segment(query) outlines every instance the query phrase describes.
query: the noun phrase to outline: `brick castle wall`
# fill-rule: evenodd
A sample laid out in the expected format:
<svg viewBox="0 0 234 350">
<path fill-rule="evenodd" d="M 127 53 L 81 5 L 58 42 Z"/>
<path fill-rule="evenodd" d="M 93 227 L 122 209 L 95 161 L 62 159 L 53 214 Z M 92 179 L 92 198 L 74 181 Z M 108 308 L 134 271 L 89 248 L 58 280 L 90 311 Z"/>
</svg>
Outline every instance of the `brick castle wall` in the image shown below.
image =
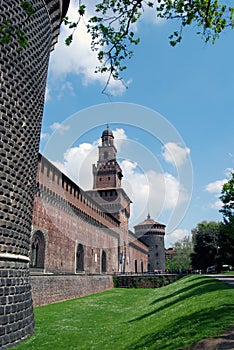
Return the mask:
<svg viewBox="0 0 234 350">
<path fill-rule="evenodd" d="M 31 276 L 31 280 L 33 300 L 33 306 L 45 305 L 49 303 L 53 303 L 66 300 L 77 298 L 83 296 L 100 292 L 113 288 L 113 280 L 112 276 L 86 276 L 88 275 L 80 276 L 69 275 L 65 276 L 48 276 Z"/>
<path fill-rule="evenodd" d="M 102 252 L 105 251 L 106 255 L 106 273 L 118 272 L 118 250 L 120 230 L 118 221 L 110 215 L 106 213 L 70 179 L 63 174 L 51 163 L 45 158 L 39 155 L 39 162 L 37 180 L 38 190 L 34 200 L 32 240 L 38 231 L 44 236 L 45 244 L 45 252 L 43 268 L 44 272 L 61 273 L 76 273 L 76 256 L 78 244 L 82 244 L 84 251 L 84 268 L 79 272 L 95 274 L 102 272 L 101 265 L 101 260 Z"/>
<path fill-rule="evenodd" d="M 14 33 L 12 43 L 1 46 L 0 56 L 1 74 L 0 108 L 0 218 L 1 222 L 0 233 L 0 297 L 2 301 L 0 311 L 0 348 L 4 349 L 13 345 L 28 336 L 34 328 L 31 293 L 29 279 L 29 255 L 33 202 L 41 124 L 41 120 L 43 108 L 49 53 L 57 39 L 61 18 L 61 10 L 62 0 L 30 0 L 36 12 L 30 17 L 21 9 L 19 0 L 0 0 L 0 10 L 2 18 L 10 20 L 13 28 L 19 29 L 26 33 L 28 40 L 28 44 L 26 48 L 18 51 L 18 42 Z M 64 0 L 63 3 L 67 5 L 69 1 Z"/>
</svg>

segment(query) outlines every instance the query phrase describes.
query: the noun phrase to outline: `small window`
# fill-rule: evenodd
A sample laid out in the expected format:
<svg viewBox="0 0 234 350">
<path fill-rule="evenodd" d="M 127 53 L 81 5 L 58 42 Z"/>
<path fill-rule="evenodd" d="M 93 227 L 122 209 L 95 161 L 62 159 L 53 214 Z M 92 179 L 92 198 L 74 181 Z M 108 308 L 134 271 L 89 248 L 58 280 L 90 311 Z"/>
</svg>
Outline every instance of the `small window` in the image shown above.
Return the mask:
<svg viewBox="0 0 234 350">
<path fill-rule="evenodd" d="M 100 176 L 99 181 L 102 181 L 102 178 Z"/>
<path fill-rule="evenodd" d="M 108 180 L 110 180 L 110 177 L 108 177 Z"/>
</svg>

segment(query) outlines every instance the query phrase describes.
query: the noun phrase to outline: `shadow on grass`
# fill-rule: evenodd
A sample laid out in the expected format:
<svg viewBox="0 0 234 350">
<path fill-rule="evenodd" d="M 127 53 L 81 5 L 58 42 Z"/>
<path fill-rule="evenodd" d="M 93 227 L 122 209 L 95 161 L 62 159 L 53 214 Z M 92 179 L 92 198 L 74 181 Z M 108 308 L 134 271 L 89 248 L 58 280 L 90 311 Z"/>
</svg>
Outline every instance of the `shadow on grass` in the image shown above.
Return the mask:
<svg viewBox="0 0 234 350">
<path fill-rule="evenodd" d="M 154 304 L 179 295 L 179 294 L 184 293 L 188 291 L 197 287 L 203 286 L 209 284 L 213 284 L 218 283 L 213 279 L 208 280 L 206 277 L 199 277 L 197 283 L 193 283 L 192 285 L 182 288 L 177 291 L 160 298 L 158 298 L 150 304 Z M 185 280 L 180 280 L 184 282 L 184 284 L 185 284 L 189 282 L 191 283 L 191 280 L 188 280 L 188 281 L 184 279 Z"/>
<path fill-rule="evenodd" d="M 226 304 L 219 307 L 195 312 L 191 315 L 178 318 L 170 324 L 166 329 L 162 329 L 155 333 L 151 333 L 139 339 L 124 350 L 150 349 L 161 350 L 169 350 L 182 349 L 190 345 L 192 342 L 200 340 L 195 336 L 200 333 L 202 337 L 206 337 L 212 334 L 217 334 L 222 331 L 220 324 L 231 324 L 233 321 L 233 317 L 234 307 Z M 204 329 L 209 329 L 209 334 L 204 333 Z"/>
<path fill-rule="evenodd" d="M 186 299 L 197 296 L 202 295 L 206 293 L 214 291 L 218 289 L 219 290 L 229 289 L 232 288 L 228 285 L 223 283 L 218 284 L 216 283 L 218 282 L 213 279 L 209 280 L 205 279 L 197 283 L 179 290 L 178 293 L 176 292 L 164 297 L 157 299 L 153 302 L 152 301 L 151 305 L 156 304 L 166 299 L 170 298 L 174 298 L 173 300 L 169 301 L 164 305 L 157 307 L 153 310 L 140 316 L 129 321 L 129 323 L 142 320 L 143 319 L 153 315 L 161 311 L 165 310 L 182 302 Z"/>
</svg>

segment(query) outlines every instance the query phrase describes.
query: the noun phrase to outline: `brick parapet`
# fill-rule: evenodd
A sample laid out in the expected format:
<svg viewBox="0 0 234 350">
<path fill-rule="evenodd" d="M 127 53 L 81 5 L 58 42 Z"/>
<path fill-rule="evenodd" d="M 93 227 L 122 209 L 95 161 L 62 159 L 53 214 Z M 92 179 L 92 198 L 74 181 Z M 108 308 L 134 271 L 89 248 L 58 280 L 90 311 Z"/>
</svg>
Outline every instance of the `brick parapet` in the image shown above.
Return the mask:
<svg viewBox="0 0 234 350">
<path fill-rule="evenodd" d="M 111 228 L 115 229 L 119 227 L 119 221 L 114 217 L 107 212 L 103 211 L 103 208 L 84 191 L 74 182 L 68 177 L 57 169 L 52 163 L 41 155 L 39 155 L 39 162 L 37 176 L 37 181 L 39 192 L 38 194 L 47 199 L 51 198 L 52 201 L 59 203 L 59 202 L 74 211 L 79 211 L 81 216 L 86 217 L 91 221 L 95 221 L 97 225 L 104 227 Z"/>
</svg>

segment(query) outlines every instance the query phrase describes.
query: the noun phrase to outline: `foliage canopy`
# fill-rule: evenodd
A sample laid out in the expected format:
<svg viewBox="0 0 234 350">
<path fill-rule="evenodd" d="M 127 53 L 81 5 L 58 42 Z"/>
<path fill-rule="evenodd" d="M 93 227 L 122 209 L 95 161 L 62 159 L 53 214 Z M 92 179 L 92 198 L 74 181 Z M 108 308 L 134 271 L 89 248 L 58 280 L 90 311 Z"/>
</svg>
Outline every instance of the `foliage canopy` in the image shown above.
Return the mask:
<svg viewBox="0 0 234 350">
<path fill-rule="evenodd" d="M 234 240 L 234 172 L 232 172 L 231 176 L 228 182 L 224 184 L 222 189 L 221 196 L 220 198 L 223 203 L 222 209 L 220 211 L 223 215 L 223 222 L 224 220 L 222 227 L 223 232 L 233 240 Z"/>
<path fill-rule="evenodd" d="M 135 33 L 136 24 L 139 20 L 147 7 L 151 8 L 155 13 L 155 17 L 167 20 L 177 19 L 178 23 L 178 30 L 172 33 L 169 37 L 170 44 L 174 46 L 182 40 L 183 29 L 187 26 L 193 25 L 198 28 L 197 34 L 201 35 L 205 42 L 214 42 L 225 28 L 234 28 L 234 8 L 222 3 L 218 0 L 158 0 L 154 1 L 148 0 L 103 0 L 95 5 L 95 15 L 88 19 L 87 30 L 90 34 L 92 39 L 91 46 L 92 50 L 96 52 L 100 64 L 96 71 L 109 73 L 109 78 L 119 79 L 121 72 L 126 69 L 125 60 L 132 57 L 133 53 L 132 48 L 140 42 L 140 38 Z M 17 38 L 20 48 L 25 47 L 28 42 L 27 33 L 18 28 L 12 20 L 3 17 L 3 21 L 0 25 L 0 44 L 7 44 L 12 41 L 13 36 Z M 79 0 L 77 21 L 73 22 L 67 17 L 63 18 L 64 24 L 68 26 L 72 32 L 66 39 L 66 44 L 70 45 L 73 39 L 73 35 L 80 21 L 84 17 L 86 10 L 86 4 Z M 23 11 L 29 16 L 33 15 L 35 12 L 30 1 L 18 1 Z"/>
<path fill-rule="evenodd" d="M 150 7 L 155 13 L 155 17 L 167 20 L 177 19 L 178 23 L 178 30 L 172 33 L 169 37 L 169 42 L 173 46 L 181 42 L 182 38 L 183 30 L 186 26 L 193 25 L 198 28 L 197 34 L 201 35 L 205 42 L 210 42 L 214 43 L 224 29 L 228 27 L 234 28 L 234 8 L 222 3 L 218 0 L 159 0 L 155 1 L 145 0 L 103 0 L 96 5 L 95 11 L 95 15 L 88 20 L 87 28 L 91 36 L 92 40 L 91 44 L 92 50 L 96 51 L 100 64 L 96 71 L 105 72 L 109 72 L 113 78 L 118 79 L 121 71 L 127 68 L 124 62 L 126 58 L 131 58 L 133 54 L 132 47 L 140 42 L 140 38 L 136 34 L 134 28 L 144 12 L 145 8 Z M 77 27 L 81 17 L 85 14 L 85 4 L 81 3 L 78 12 L 80 16 L 77 22 L 70 22 L 67 16 L 63 22 L 73 30 Z M 73 37 L 73 33 L 65 40 L 69 46 L 72 41 Z"/>
<path fill-rule="evenodd" d="M 174 272 L 181 271 L 188 271 L 191 267 L 191 254 L 193 251 L 193 243 L 188 235 L 182 239 L 176 242 L 175 241 L 173 252 L 174 250 L 174 254 L 173 254 L 171 259 L 167 259 L 166 264 L 167 269 Z"/>
<path fill-rule="evenodd" d="M 221 223 L 203 221 L 196 226 L 192 231 L 194 247 L 194 253 L 191 254 L 192 264 L 195 269 L 206 270 L 210 266 L 216 266 L 217 271 L 222 269 L 222 265 L 227 264 L 233 265 L 234 247 L 234 241 L 230 238 L 226 236 Z"/>
</svg>

